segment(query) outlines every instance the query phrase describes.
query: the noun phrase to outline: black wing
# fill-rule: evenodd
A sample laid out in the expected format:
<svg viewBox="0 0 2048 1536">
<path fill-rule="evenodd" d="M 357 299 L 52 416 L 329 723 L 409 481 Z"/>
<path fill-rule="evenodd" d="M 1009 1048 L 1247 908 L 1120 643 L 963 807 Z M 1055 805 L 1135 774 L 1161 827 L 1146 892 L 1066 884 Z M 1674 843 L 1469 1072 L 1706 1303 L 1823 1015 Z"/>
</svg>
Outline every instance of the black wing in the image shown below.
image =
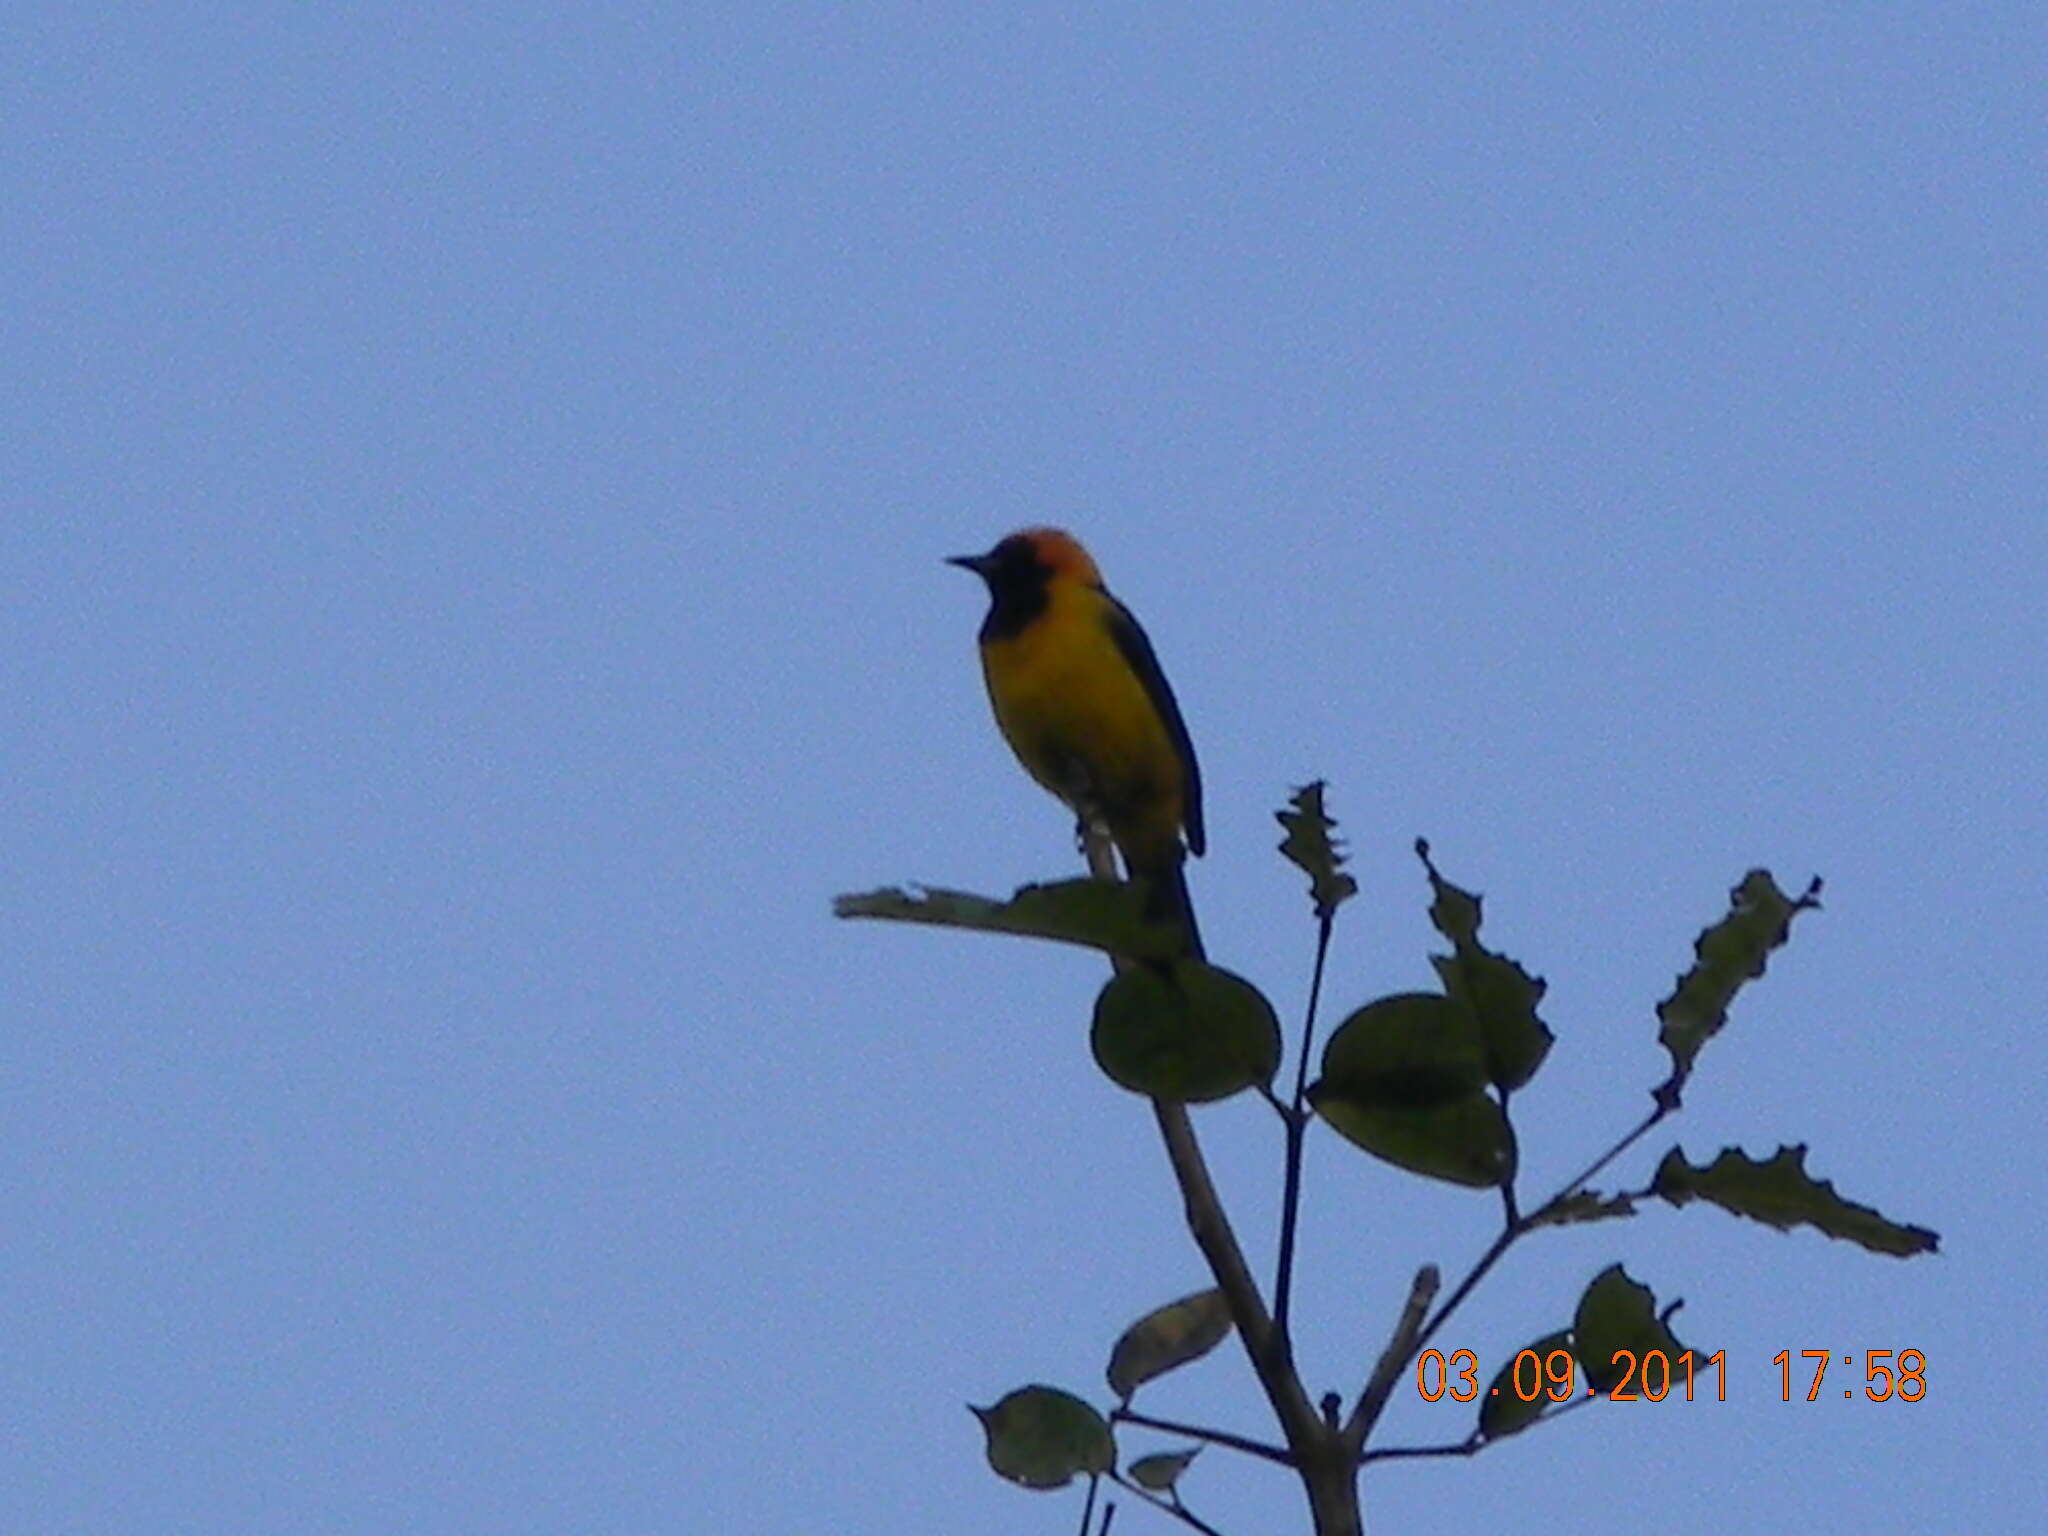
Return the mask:
<svg viewBox="0 0 2048 1536">
<path fill-rule="evenodd" d="M 1121 654 L 1135 673 L 1165 725 L 1183 772 L 1183 818 L 1189 850 L 1200 856 L 1205 850 L 1199 770 L 1195 753 L 1179 707 L 1150 642 L 1138 621 L 1117 599 L 1105 592 L 1109 605 L 1109 629 Z"/>
</svg>

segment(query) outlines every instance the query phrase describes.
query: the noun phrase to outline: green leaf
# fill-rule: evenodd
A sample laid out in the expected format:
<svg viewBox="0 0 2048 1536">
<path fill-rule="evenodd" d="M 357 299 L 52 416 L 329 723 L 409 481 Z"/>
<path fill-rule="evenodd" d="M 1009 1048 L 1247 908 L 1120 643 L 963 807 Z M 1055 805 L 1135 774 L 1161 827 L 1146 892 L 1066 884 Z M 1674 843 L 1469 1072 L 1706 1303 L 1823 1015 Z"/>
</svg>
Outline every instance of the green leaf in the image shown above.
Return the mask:
<svg viewBox="0 0 2048 1536">
<path fill-rule="evenodd" d="M 1324 1050 L 1322 1076 L 1308 1093 L 1313 1108 L 1341 1135 L 1372 1154 L 1414 1172 L 1470 1187 L 1493 1187 L 1511 1177 L 1515 1163 L 1514 1137 L 1500 1106 L 1483 1092 L 1487 1070 L 1476 1022 L 1471 1012 L 1439 994 L 1409 993 L 1381 998 L 1357 1010 L 1334 1032 Z"/>
<path fill-rule="evenodd" d="M 1578 1303 L 1572 1334 L 1589 1386 L 1606 1393 L 1628 1379 L 1632 1389 L 1640 1384 L 1643 1356 L 1660 1350 L 1674 1366 L 1684 1350 L 1657 1312 L 1651 1289 L 1630 1278 L 1619 1262 L 1602 1271 L 1589 1285 Z"/>
<path fill-rule="evenodd" d="M 1487 1396 L 1481 1402 L 1477 1428 L 1482 1438 L 1492 1440 L 1519 1432 L 1535 1420 L 1547 1407 L 1562 1407 L 1565 1401 L 1550 1396 L 1551 1381 L 1545 1368 L 1550 1356 L 1559 1350 L 1574 1355 L 1570 1330 L 1559 1330 L 1534 1341 L 1508 1360 L 1494 1378 Z M 1521 1372 L 1523 1386 L 1536 1385 L 1535 1397 L 1525 1400 L 1519 1395 L 1515 1380 L 1517 1359 L 1531 1351 L 1538 1357 L 1535 1365 L 1523 1365 Z M 1573 1378 L 1576 1382 L 1577 1365 L 1575 1355 L 1572 1364 Z"/>
<path fill-rule="evenodd" d="M 1114 1347 L 1107 1369 L 1108 1384 L 1121 1401 L 1127 1402 L 1140 1386 L 1213 1350 L 1230 1332 L 1232 1321 L 1222 1290 L 1211 1289 L 1186 1296 L 1152 1311 L 1127 1328 Z"/>
<path fill-rule="evenodd" d="M 1477 940 L 1482 914 L 1481 898 L 1446 882 L 1431 860 L 1427 841 L 1417 840 L 1416 851 L 1426 869 L 1434 895 L 1429 915 L 1435 928 L 1454 945 L 1452 955 L 1431 957 L 1448 996 L 1474 1013 L 1483 1043 L 1489 1080 L 1506 1090 L 1519 1088 L 1531 1079 L 1552 1046 L 1554 1034 L 1536 1013 L 1548 985 L 1510 958 L 1488 949 Z"/>
<path fill-rule="evenodd" d="M 1309 876 L 1311 899 L 1318 919 L 1327 922 L 1342 903 L 1357 893 L 1356 881 L 1342 870 L 1344 856 L 1338 849 L 1335 834 L 1336 822 L 1326 814 L 1323 805 L 1324 782 L 1319 780 L 1296 790 L 1289 802 L 1290 809 L 1275 813 L 1286 834 L 1278 850 Z"/>
<path fill-rule="evenodd" d="M 1712 1163 L 1703 1167 L 1690 1164 L 1675 1145 L 1658 1166 L 1650 1190 L 1676 1207 L 1701 1197 L 1728 1211 L 1786 1231 L 1804 1223 L 1831 1237 L 1851 1241 L 1873 1252 L 1904 1257 L 1937 1250 L 1939 1238 L 1931 1229 L 1891 1222 L 1875 1210 L 1843 1199 L 1830 1182 L 1813 1178 L 1805 1169 L 1806 1145 L 1782 1146 L 1769 1161 L 1755 1161 L 1735 1147 L 1724 1148 Z"/>
<path fill-rule="evenodd" d="M 1050 1386 L 1032 1385 L 1013 1391 L 988 1408 L 968 1405 L 985 1428 L 987 1461 L 998 1475 L 1028 1488 L 1047 1490 L 1065 1487 L 1078 1473 L 1102 1474 L 1114 1467 L 1115 1449 L 1108 1424 L 1092 1406 L 1070 1393 Z"/>
<path fill-rule="evenodd" d="M 1144 963 L 1125 968 L 1104 987 L 1097 1000 L 1090 1040 L 1096 1060 L 1114 1083 L 1149 1097 L 1176 1102 L 1210 1102 L 1271 1080 L 1281 1060 L 1281 1034 L 1272 1006 L 1248 981 L 1215 967 L 1185 958 L 1166 966 Z"/>
<path fill-rule="evenodd" d="M 836 897 L 833 912 L 840 918 L 870 918 L 1040 938 L 1075 944 L 1135 959 L 1168 959 L 1181 951 L 1186 941 L 1176 925 L 1159 923 L 1148 917 L 1142 893 L 1126 883 L 1083 878 L 1021 887 L 1008 902 L 965 892 L 933 888 L 888 888 Z"/>
<path fill-rule="evenodd" d="M 1497 1102 L 1483 1093 L 1473 1093 L 1423 1109 L 1364 1105 L 1328 1089 L 1321 1081 L 1310 1087 L 1307 1098 L 1318 1114 L 1347 1140 L 1387 1162 L 1422 1175 L 1473 1188 L 1497 1187 L 1512 1177 L 1517 1159 L 1513 1133 Z"/>
<path fill-rule="evenodd" d="M 1178 1480 L 1202 1449 L 1198 1445 L 1181 1451 L 1148 1454 L 1128 1464 L 1127 1474 L 1132 1481 L 1148 1491 L 1173 1494 Z"/>
<path fill-rule="evenodd" d="M 1633 1216 L 1636 1212 L 1633 1196 L 1625 1194 L 1603 1196 L 1593 1191 L 1580 1191 L 1535 1212 L 1526 1222 L 1529 1229 L 1543 1226 L 1573 1224 Z"/>
<path fill-rule="evenodd" d="M 1728 1009 L 1741 986 L 1764 973 L 1769 954 L 1788 940 L 1792 919 L 1801 911 L 1819 906 L 1820 881 L 1816 878 L 1796 901 L 1783 895 L 1767 870 L 1752 870 L 1731 893 L 1730 915 L 1701 932 L 1695 944 L 1696 964 L 1678 978 L 1674 993 L 1659 1005 L 1660 1039 L 1673 1059 L 1672 1085 L 1682 1084 L 1692 1071 L 1699 1050 L 1725 1023 Z"/>
<path fill-rule="evenodd" d="M 1325 1088 L 1363 1106 L 1424 1108 L 1462 1098 L 1483 1087 L 1488 1080 L 1482 1043 L 1472 1014 L 1445 997 L 1429 993 L 1402 993 L 1380 998 L 1354 1011 L 1337 1027 L 1326 1044 L 1321 1068 Z"/>
</svg>

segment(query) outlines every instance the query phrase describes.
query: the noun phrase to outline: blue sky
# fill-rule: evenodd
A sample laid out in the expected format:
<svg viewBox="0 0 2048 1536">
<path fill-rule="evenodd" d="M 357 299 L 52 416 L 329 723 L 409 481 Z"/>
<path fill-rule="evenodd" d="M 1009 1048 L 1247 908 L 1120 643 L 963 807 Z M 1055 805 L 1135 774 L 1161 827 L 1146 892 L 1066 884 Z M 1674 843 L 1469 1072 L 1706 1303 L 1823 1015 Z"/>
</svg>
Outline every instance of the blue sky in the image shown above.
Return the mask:
<svg viewBox="0 0 2048 1536">
<path fill-rule="evenodd" d="M 1154 635 L 1203 754 L 1211 852 L 1191 873 L 1211 949 L 1299 1020 L 1312 934 L 1269 813 L 1305 778 L 1327 777 L 1360 877 L 1329 978 L 1335 1010 L 1429 979 L 1417 834 L 1487 903 L 1491 938 L 1548 978 L 1557 1049 L 1517 1110 L 1531 1187 L 1558 1182 L 1638 1116 L 1663 1064 L 1651 1011 L 1734 880 L 1756 863 L 1828 893 L 1704 1057 L 1683 1115 L 1619 1173 L 1638 1184 L 1673 1138 L 1695 1155 L 1800 1141 L 1845 1194 L 1943 1232 L 1944 1253 L 1905 1264 L 1694 1208 L 1530 1240 L 1444 1336 L 1491 1361 L 1564 1320 L 1583 1281 L 1616 1258 L 1684 1308 L 1680 1333 L 1738 1364 L 1726 1404 L 1590 1411 L 1475 1458 L 1373 1469 L 1367 1514 L 1378 1530 L 2034 1529 L 2043 1511 L 2025 1428 L 2038 1413 L 2047 622 L 2044 18 L 2037 6 L 1067 8 L 1064 6 L 30 6 L 0 61 L 4 664 L 10 796 L 0 847 L 12 1025 L 0 1047 L 0 1370 L 8 1390 L 0 1528 L 71 1532 L 1069 1531 L 1077 1505 L 996 1482 L 963 1405 L 1040 1378 L 1091 1391 L 1125 1321 L 1202 1283 L 1145 1109 L 1093 1069 L 1084 1038 L 1100 962 L 1050 947 L 832 921 L 831 894 L 910 878 L 995 892 L 1074 869 L 1066 816 L 1017 772 L 989 723 L 971 648 L 981 595 L 938 561 L 1028 522 L 1074 527 Z M 1319 1136 L 1310 1149 L 1300 1348 L 1312 1389 L 1357 1390 L 1418 1262 L 1460 1273 L 1491 1235 L 1490 1200 L 1406 1178 Z M 1777 1350 L 1923 1349 L 1925 1403 L 1778 1402 Z M 1235 1102 L 1198 1118 L 1256 1267 L 1269 1274 L 1278 1143 L 1269 1115 Z M 1225 1531 L 1300 1529 L 1293 1485 L 1210 1452 L 1185 1491 Z M 1146 1392 L 1152 1412 L 1265 1431 L 1242 1361 L 1229 1350 Z M 1463 1422 L 1401 1394 L 1378 1444 L 1454 1440 Z"/>
</svg>

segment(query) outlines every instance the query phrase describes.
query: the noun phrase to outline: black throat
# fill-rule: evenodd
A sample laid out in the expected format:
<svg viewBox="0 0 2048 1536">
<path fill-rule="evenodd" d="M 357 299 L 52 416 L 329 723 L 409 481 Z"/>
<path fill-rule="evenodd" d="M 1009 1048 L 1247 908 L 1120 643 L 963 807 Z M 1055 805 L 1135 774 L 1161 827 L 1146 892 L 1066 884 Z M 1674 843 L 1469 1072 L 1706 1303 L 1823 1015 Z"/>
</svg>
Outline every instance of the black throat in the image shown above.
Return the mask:
<svg viewBox="0 0 2048 1536">
<path fill-rule="evenodd" d="M 981 642 L 1012 639 L 1046 611 L 1049 604 L 1050 569 L 1039 560 L 1034 550 L 1024 541 L 1006 538 L 990 554 L 988 567 L 982 572 L 991 594 L 991 606 L 978 634 Z"/>
</svg>

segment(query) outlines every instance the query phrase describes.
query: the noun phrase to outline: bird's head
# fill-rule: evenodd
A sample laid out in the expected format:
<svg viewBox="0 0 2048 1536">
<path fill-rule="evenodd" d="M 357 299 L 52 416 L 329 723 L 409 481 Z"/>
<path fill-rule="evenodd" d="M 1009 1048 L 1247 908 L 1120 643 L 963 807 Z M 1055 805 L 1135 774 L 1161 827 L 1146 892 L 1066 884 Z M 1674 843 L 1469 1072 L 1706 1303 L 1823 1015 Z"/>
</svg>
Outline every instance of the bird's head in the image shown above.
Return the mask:
<svg viewBox="0 0 2048 1536">
<path fill-rule="evenodd" d="M 1047 587 L 1056 581 L 1067 580 L 1098 587 L 1103 583 L 1098 568 L 1081 544 L 1063 529 L 1036 526 L 1007 535 L 984 555 L 949 557 L 948 562 L 979 574 L 997 599 Z"/>
</svg>

